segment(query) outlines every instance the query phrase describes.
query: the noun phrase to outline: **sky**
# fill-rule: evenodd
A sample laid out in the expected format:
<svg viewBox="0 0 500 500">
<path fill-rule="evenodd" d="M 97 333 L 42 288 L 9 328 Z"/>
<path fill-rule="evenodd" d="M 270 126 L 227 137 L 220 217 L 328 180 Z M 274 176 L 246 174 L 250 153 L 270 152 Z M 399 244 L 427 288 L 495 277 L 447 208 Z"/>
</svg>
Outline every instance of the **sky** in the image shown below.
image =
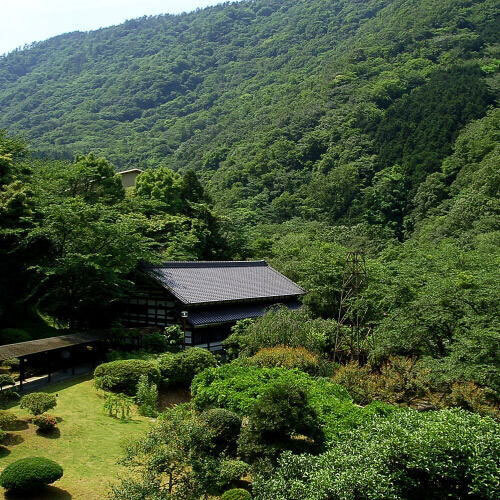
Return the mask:
<svg viewBox="0 0 500 500">
<path fill-rule="evenodd" d="M 6 53 L 16 48 L 35 41 L 40 41 L 63 33 L 75 31 L 86 31 L 121 23 L 126 20 L 148 15 L 167 13 L 178 13 L 191 11 L 197 8 L 222 3 L 222 0 L 0 0 L 0 17 L 2 21 L 0 32 L 0 54 Z"/>
</svg>

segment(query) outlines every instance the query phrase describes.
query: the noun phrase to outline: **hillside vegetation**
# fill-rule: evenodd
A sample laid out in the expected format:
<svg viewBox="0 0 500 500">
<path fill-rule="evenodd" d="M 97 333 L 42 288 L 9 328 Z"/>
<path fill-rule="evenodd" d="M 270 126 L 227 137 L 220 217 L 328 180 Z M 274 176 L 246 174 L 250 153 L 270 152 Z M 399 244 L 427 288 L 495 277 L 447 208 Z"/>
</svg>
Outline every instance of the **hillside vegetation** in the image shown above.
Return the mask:
<svg viewBox="0 0 500 500">
<path fill-rule="evenodd" d="M 491 87 L 499 61 L 495 57 L 495 0 L 370 0 L 366 1 L 346 0 L 256 0 L 217 6 L 181 16 L 146 17 L 89 33 L 69 33 L 12 53 L 0 59 L 0 127 L 26 134 L 36 154 L 68 158 L 91 151 L 103 154 L 117 166 L 193 168 L 207 180 L 221 208 L 246 208 L 254 218 L 280 222 L 295 215 L 332 220 L 359 215 L 369 198 L 359 193 L 371 183 L 375 173 L 398 164 L 407 182 L 406 189 L 412 194 L 427 175 L 438 170 L 441 160 L 450 153 L 454 139 L 465 124 L 484 115 L 493 98 Z"/>
</svg>

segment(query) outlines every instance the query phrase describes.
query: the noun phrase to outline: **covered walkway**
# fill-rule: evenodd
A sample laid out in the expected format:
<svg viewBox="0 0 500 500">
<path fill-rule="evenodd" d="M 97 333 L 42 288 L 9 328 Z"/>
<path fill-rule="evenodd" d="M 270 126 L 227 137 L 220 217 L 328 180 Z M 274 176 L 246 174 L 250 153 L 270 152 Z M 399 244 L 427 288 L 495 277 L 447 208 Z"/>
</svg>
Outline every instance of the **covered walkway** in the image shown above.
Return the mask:
<svg viewBox="0 0 500 500">
<path fill-rule="evenodd" d="M 29 384 L 29 390 L 33 390 L 33 386 L 39 386 L 43 381 L 50 382 L 54 379 L 59 381 L 72 376 L 90 371 L 94 368 L 101 356 L 100 344 L 102 339 L 95 335 L 81 333 L 48 338 L 0 346 L 0 361 L 12 358 L 19 358 L 19 381 L 16 385 L 20 390 L 24 390 L 24 385 Z M 26 372 L 27 365 L 31 360 L 35 360 L 43 367 L 44 375 L 27 377 Z"/>
</svg>

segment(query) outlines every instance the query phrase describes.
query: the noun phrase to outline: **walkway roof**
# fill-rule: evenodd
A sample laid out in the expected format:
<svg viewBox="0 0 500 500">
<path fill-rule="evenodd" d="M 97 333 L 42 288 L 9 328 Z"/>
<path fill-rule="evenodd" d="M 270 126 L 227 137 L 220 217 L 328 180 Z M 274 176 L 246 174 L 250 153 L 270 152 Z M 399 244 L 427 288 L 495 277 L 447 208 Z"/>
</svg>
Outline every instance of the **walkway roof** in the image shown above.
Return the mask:
<svg viewBox="0 0 500 500">
<path fill-rule="evenodd" d="M 48 351 L 67 348 L 78 345 L 87 344 L 102 340 L 98 336 L 89 334 L 80 333 L 76 334 L 65 335 L 30 341 L 4 345 L 0 346 L 0 360 L 3 360 L 11 358 L 27 356 Z"/>
</svg>

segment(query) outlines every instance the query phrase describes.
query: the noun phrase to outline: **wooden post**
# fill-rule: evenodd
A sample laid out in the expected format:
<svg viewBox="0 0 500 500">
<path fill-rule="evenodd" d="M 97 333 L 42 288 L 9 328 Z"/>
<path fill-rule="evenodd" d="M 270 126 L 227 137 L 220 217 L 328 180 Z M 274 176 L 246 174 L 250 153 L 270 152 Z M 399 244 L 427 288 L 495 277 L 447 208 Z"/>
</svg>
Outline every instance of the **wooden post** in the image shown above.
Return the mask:
<svg viewBox="0 0 500 500">
<path fill-rule="evenodd" d="M 46 351 L 47 368 L 48 372 L 48 383 L 50 383 L 52 378 L 51 375 L 52 375 L 51 370 L 51 366 L 50 351 Z"/>
<path fill-rule="evenodd" d="M 22 356 L 20 359 L 20 372 L 19 376 L 20 388 L 21 392 L 23 389 L 23 384 L 25 372 L 24 359 Z"/>
</svg>

